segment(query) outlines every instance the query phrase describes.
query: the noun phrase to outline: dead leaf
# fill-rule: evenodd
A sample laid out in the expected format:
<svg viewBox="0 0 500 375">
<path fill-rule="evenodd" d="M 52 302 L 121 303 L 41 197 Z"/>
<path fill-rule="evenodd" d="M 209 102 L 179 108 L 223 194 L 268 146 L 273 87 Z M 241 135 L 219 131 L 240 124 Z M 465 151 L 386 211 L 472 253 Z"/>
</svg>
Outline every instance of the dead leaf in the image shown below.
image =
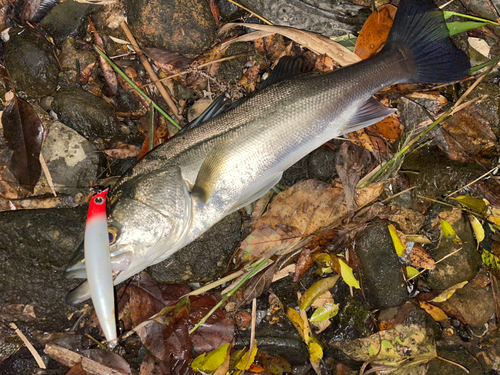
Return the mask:
<svg viewBox="0 0 500 375">
<path fill-rule="evenodd" d="M 427 313 L 431 315 L 434 320 L 439 322 L 440 321 L 448 319 L 448 317 L 443 310 L 438 307 L 428 303 L 424 301 L 419 301 L 419 303 L 420 307 L 426 311 Z"/>
<path fill-rule="evenodd" d="M 431 270 L 435 269 L 436 265 L 434 260 L 423 247 L 421 244 L 415 243 L 409 255 L 411 265 L 420 268 Z"/>
<path fill-rule="evenodd" d="M 119 141 L 115 147 L 111 149 L 107 149 L 103 151 L 105 154 L 113 158 L 119 159 L 123 159 L 130 158 L 138 156 L 141 150 L 138 146 L 127 144 L 120 142 Z"/>
<path fill-rule="evenodd" d="M 219 33 L 221 34 L 234 27 L 249 27 L 260 31 L 255 36 L 254 33 L 246 34 L 223 44 L 224 47 L 230 44 L 241 41 L 252 41 L 259 38 L 277 33 L 286 37 L 309 49 L 318 55 L 325 54 L 331 58 L 342 66 L 349 65 L 360 61 L 359 57 L 345 47 L 333 41 L 328 38 L 318 34 L 288 27 L 275 26 L 240 23 L 229 23 L 220 28 Z"/>
<path fill-rule="evenodd" d="M 453 225 L 462 218 L 462 210 L 458 208 L 454 208 L 450 211 L 444 211 L 440 212 L 436 218 L 432 221 L 432 226 L 435 227 L 439 225 L 441 225 L 441 221 L 444 220 L 448 222 L 449 224 Z"/>
<path fill-rule="evenodd" d="M 368 128 L 373 130 L 384 137 L 386 141 L 387 141 L 391 144 L 400 138 L 403 131 L 403 127 L 399 120 L 399 118 L 393 114 L 387 117 L 373 125 Z"/>
<path fill-rule="evenodd" d="M 117 93 L 118 85 L 118 81 L 115 73 L 113 69 L 109 63 L 99 54 L 99 63 L 105 79 L 109 87 L 112 94 L 114 95 Z M 102 40 L 94 25 L 89 15 L 88 19 L 90 31 L 94 38 L 95 44 L 103 51 L 105 51 L 104 45 Z"/>
<path fill-rule="evenodd" d="M 253 230 L 257 229 L 255 225 L 265 211 L 271 199 L 274 195 L 274 191 L 271 189 L 263 196 L 256 201 L 254 209 L 252 213 L 251 225 L 250 226 L 252 230 Z"/>
<path fill-rule="evenodd" d="M 279 252 L 296 244 L 302 237 L 302 233 L 297 228 L 285 226 L 286 225 L 276 224 L 276 230 L 267 225 L 265 225 L 254 231 L 241 243 L 241 250 L 247 252 L 255 258 L 265 258 L 270 257 Z"/>
<path fill-rule="evenodd" d="M 382 48 L 386 41 L 393 23 L 394 16 L 397 8 L 389 4 L 387 4 L 374 11 L 368 18 L 359 34 L 354 51 L 354 53 L 364 60 L 374 55 Z"/>
<path fill-rule="evenodd" d="M 271 284 L 274 276 L 279 268 L 279 263 L 274 263 L 273 265 L 264 270 L 260 272 L 251 279 L 245 289 L 242 300 L 238 301 L 237 308 L 246 303 L 258 297 L 263 293 L 269 290 Z"/>
<path fill-rule="evenodd" d="M 315 300 L 321 296 L 335 285 L 340 276 L 341 275 L 337 275 L 327 278 L 321 279 L 315 283 L 304 293 L 300 299 L 299 304 L 299 308 L 302 310 L 306 310 Z"/>
<path fill-rule="evenodd" d="M 1 120 L 3 127 L 3 131 L 8 147 L 14 152 L 9 169 L 10 169 L 22 187 L 26 189 L 32 193 L 41 175 L 41 165 L 39 160 L 44 134 L 43 126 L 36 112 L 30 104 L 16 96 L 8 103 L 2 114 Z"/>
<path fill-rule="evenodd" d="M 301 252 L 299 257 L 296 263 L 296 267 L 295 272 L 293 278 L 293 282 L 296 283 L 300 280 L 307 270 L 314 264 L 314 260 L 311 256 L 312 251 L 308 248 L 304 248 Z"/>
</svg>

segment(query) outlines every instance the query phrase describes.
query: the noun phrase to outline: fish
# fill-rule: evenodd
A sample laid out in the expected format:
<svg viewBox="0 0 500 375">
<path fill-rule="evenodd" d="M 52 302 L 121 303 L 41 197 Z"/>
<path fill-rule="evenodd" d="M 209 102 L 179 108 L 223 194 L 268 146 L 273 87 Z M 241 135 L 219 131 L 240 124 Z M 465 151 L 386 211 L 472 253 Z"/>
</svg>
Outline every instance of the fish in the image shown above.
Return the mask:
<svg viewBox="0 0 500 375">
<path fill-rule="evenodd" d="M 109 235 L 107 223 L 106 204 L 106 197 L 109 189 L 104 189 L 93 196 L 90 201 L 86 225 L 84 240 L 84 248 L 86 272 L 88 276 L 88 282 L 92 300 L 95 308 L 98 319 L 107 341 L 114 344 L 117 340 L 117 334 L 115 316 L 114 289 L 109 244 Z"/>
<path fill-rule="evenodd" d="M 110 209 L 107 226 L 117 235 L 111 239 L 110 247 L 114 285 L 120 283 L 151 265 L 161 262 L 194 240 L 227 215 L 261 197 L 280 180 L 284 171 L 300 159 L 332 138 L 372 125 L 393 113 L 396 109 L 386 108 L 374 99 L 373 95 L 388 86 L 400 83 L 449 83 L 461 80 L 468 75 L 470 64 L 468 56 L 451 42 L 442 11 L 430 0 L 401 0 L 388 39 L 380 52 L 371 58 L 326 74 L 287 74 L 298 60 L 286 59 L 275 68 L 279 72 L 271 83 L 239 104 L 197 126 L 192 127 L 152 150 L 127 171 L 113 187 L 109 193 Z M 78 249 L 65 273 L 67 277 L 86 278 L 84 257 Z M 67 295 L 66 302 L 73 305 L 90 298 L 89 284 L 85 282 Z"/>
</svg>

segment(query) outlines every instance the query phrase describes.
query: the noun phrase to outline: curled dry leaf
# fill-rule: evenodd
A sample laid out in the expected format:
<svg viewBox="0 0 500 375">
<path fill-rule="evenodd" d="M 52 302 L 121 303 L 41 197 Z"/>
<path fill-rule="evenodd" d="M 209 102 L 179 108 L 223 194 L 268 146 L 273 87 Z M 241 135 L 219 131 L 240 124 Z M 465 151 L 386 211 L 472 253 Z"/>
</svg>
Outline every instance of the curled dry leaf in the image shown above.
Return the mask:
<svg viewBox="0 0 500 375">
<path fill-rule="evenodd" d="M 415 243 L 409 255 L 410 260 L 410 264 L 416 267 L 425 269 L 432 270 L 436 268 L 436 264 L 434 260 L 423 247 L 421 244 Z"/>
<path fill-rule="evenodd" d="M 249 41 L 276 33 L 286 37 L 309 49 L 319 55 L 325 54 L 342 66 L 349 65 L 361 61 L 359 57 L 345 47 L 333 41 L 328 38 L 318 34 L 288 27 L 252 24 L 240 23 L 228 23 L 221 28 L 219 32 L 222 33 L 234 27 L 242 26 L 251 28 L 259 31 L 258 35 L 247 34 L 232 40 L 223 44 L 224 47 L 235 42 L 244 41 Z"/>
</svg>

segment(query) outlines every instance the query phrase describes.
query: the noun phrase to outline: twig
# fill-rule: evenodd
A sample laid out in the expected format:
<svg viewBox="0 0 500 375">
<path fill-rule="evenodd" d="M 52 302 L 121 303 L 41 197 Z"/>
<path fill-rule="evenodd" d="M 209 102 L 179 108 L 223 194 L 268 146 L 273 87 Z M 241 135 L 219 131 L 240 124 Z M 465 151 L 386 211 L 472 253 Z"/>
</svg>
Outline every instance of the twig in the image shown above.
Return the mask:
<svg viewBox="0 0 500 375">
<path fill-rule="evenodd" d="M 257 307 L 256 298 L 254 298 L 252 302 L 252 310 L 251 319 L 252 317 L 251 326 L 251 333 L 249 351 L 248 350 L 249 355 L 246 363 L 241 375 L 245 375 L 245 371 L 248 367 L 250 364 L 251 359 L 254 346 L 255 335 L 256 321 L 256 317 Z"/>
<path fill-rule="evenodd" d="M 151 79 L 168 105 L 174 116 L 178 121 L 182 120 L 178 114 L 178 109 L 163 85 L 159 80 L 154 71 L 152 67 L 140 48 L 138 46 L 137 42 L 132 34 L 125 21 L 121 21 L 120 25 L 125 33 L 126 36 L 129 40 L 132 46 Z"/>
<path fill-rule="evenodd" d="M 257 14 L 249 9 L 238 3 L 233 0 L 226 0 L 228 1 L 250 13 L 251 14 L 256 17 L 263 21 L 265 23 L 272 26 L 273 24 L 269 21 L 267 20 L 263 17 Z"/>
<path fill-rule="evenodd" d="M 40 153 L 39 158 L 40 163 L 48 184 L 51 189 L 54 196 L 55 197 L 57 197 L 57 193 L 56 193 L 55 189 L 51 175 L 44 158 L 42 153 Z"/>
<path fill-rule="evenodd" d="M 46 366 L 38 352 L 36 350 L 26 337 L 18 328 L 15 323 L 10 323 L 11 328 L 14 329 L 15 332 L 20 338 L 26 346 L 37 363 L 38 366 L 42 369 L 46 369 Z"/>
<path fill-rule="evenodd" d="M 449 197 L 468 187 L 473 184 L 479 181 L 490 174 L 495 173 L 497 172 L 500 167 L 500 166 L 496 166 L 487 172 L 471 182 L 453 192 L 447 195 L 447 197 Z"/>
</svg>

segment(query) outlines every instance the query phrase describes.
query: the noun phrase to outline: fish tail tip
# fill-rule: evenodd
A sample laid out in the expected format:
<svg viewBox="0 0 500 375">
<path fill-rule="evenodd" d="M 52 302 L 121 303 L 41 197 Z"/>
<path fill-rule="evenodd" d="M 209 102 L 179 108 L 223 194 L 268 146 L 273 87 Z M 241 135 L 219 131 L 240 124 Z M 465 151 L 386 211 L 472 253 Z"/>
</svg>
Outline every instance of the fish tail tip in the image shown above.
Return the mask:
<svg viewBox="0 0 500 375">
<path fill-rule="evenodd" d="M 455 46 L 451 40 L 449 31 L 446 25 L 443 12 L 438 8 L 432 0 L 401 0 L 398 9 L 393 25 L 386 44 L 386 49 L 390 49 L 399 45 L 411 49 L 413 67 L 411 78 L 406 82 L 415 83 L 449 83 L 460 80 L 469 74 L 470 68 L 470 62 L 467 54 Z"/>
</svg>

